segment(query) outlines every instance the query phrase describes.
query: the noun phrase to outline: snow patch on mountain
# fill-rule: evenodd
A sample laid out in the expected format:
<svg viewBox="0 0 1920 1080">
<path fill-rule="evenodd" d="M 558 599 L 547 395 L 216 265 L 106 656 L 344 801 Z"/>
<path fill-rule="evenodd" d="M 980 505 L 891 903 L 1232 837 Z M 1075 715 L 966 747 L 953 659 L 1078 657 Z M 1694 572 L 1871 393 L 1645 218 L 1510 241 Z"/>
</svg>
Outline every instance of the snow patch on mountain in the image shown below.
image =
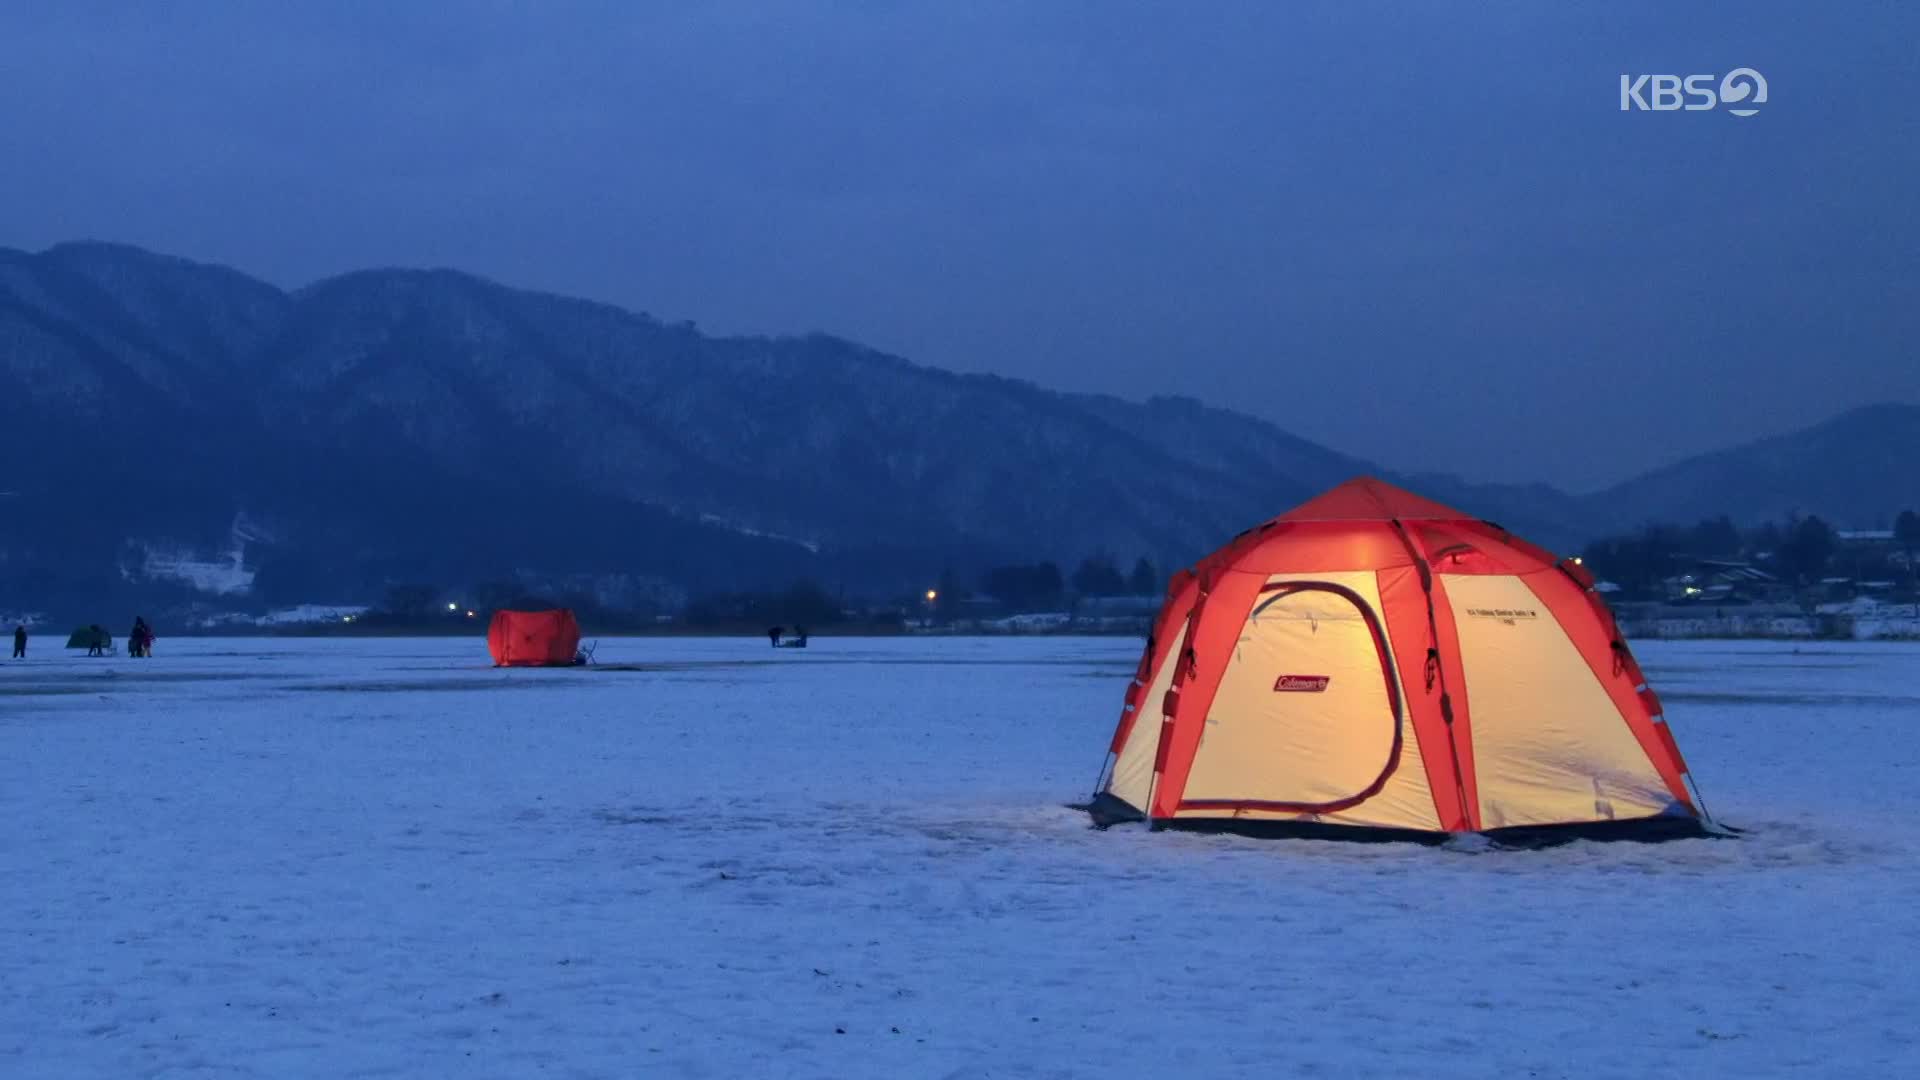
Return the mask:
<svg viewBox="0 0 1920 1080">
<path fill-rule="evenodd" d="M 129 546 L 140 553 L 138 567 L 121 566 L 122 577 L 129 581 L 168 581 L 186 585 L 198 592 L 220 596 L 243 596 L 251 593 L 258 571 L 246 563 L 248 544 L 271 540 L 270 535 L 243 513 L 236 514 L 229 532 L 229 546 L 221 553 L 204 557 L 192 547 L 175 542 L 130 540 Z"/>
<path fill-rule="evenodd" d="M 792 544 L 802 548 L 811 553 L 818 554 L 821 546 L 818 541 L 753 528 L 711 513 L 701 513 L 700 518 L 701 523 L 721 527 L 740 535 Z"/>
</svg>

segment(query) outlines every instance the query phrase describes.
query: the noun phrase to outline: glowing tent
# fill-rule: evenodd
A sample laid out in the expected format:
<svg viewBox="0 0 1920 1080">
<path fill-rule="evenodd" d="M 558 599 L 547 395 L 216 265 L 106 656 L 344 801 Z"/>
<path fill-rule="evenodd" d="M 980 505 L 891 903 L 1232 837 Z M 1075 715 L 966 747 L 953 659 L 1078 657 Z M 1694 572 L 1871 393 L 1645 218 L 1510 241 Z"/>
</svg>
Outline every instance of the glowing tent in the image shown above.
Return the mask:
<svg viewBox="0 0 1920 1080">
<path fill-rule="evenodd" d="M 488 646 L 496 666 L 564 666 L 574 664 L 580 640 L 580 630 L 572 611 L 564 609 L 532 612 L 502 610 L 494 613 L 489 625 Z"/>
<path fill-rule="evenodd" d="M 1454 833 L 1652 837 L 1703 832 L 1704 814 L 1661 707 L 1585 569 L 1473 517 L 1371 478 L 1350 481 L 1252 530 L 1174 579 L 1127 696 L 1090 812 L 1098 825 L 1147 819 L 1153 826 L 1361 838 L 1439 839 Z"/>
</svg>

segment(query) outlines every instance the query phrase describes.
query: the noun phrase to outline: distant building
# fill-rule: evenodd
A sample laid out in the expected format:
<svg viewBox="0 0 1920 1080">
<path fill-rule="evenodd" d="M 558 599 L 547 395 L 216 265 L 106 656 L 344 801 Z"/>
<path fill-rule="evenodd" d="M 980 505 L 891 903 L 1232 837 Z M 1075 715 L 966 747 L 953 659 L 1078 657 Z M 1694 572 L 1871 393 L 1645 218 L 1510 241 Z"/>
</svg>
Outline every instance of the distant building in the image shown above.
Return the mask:
<svg viewBox="0 0 1920 1080">
<path fill-rule="evenodd" d="M 1855 582 L 1853 578 L 1844 576 L 1828 576 L 1820 579 L 1818 585 L 1823 598 L 1829 602 L 1847 601 L 1855 596 Z"/>
<path fill-rule="evenodd" d="M 1749 563 L 1736 561 L 1696 559 L 1690 571 L 1661 580 L 1662 588 L 1667 600 L 1679 603 L 1748 603 L 1775 599 L 1782 590 L 1781 584 L 1775 576 Z"/>
<path fill-rule="evenodd" d="M 1908 552 L 1890 529 L 1836 531 L 1835 569 L 1849 570 L 1856 579 L 1863 579 L 1860 588 L 1865 588 L 1864 580 L 1881 580 L 1892 574 L 1910 573 Z"/>
</svg>

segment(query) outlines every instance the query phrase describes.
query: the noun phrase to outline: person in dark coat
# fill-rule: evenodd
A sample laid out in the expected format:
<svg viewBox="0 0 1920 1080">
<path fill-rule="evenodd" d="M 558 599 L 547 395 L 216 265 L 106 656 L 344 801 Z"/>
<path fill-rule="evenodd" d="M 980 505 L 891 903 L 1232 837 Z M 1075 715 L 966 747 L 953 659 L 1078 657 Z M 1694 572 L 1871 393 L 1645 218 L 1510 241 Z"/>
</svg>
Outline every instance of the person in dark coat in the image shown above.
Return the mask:
<svg viewBox="0 0 1920 1080">
<path fill-rule="evenodd" d="M 97 624 L 91 624 L 88 628 L 90 632 L 88 657 L 96 657 L 105 655 L 105 648 L 103 644 L 107 636 L 104 630 Z"/>
<path fill-rule="evenodd" d="M 28 634 L 23 625 L 17 625 L 13 635 L 13 649 L 12 656 L 16 659 L 24 659 L 26 655 L 26 649 L 28 638 Z"/>
<path fill-rule="evenodd" d="M 767 634 L 772 647 L 779 647 L 781 637 L 784 630 L 783 626 L 773 626 L 768 629 Z"/>
<path fill-rule="evenodd" d="M 137 617 L 128 639 L 130 655 L 134 657 L 150 657 L 153 635 L 150 627 L 145 622 L 143 617 Z"/>
</svg>

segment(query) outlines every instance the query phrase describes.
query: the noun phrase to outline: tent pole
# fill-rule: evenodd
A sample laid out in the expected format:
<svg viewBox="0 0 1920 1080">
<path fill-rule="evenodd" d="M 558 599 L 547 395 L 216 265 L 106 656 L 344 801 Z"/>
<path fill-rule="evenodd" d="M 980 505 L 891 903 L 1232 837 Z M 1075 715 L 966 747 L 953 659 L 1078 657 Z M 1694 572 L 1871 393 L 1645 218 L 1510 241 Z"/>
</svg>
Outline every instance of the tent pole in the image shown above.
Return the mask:
<svg viewBox="0 0 1920 1080">
<path fill-rule="evenodd" d="M 1098 796 L 1107 785 L 1110 769 L 1117 763 L 1117 755 L 1111 751 L 1104 758 L 1092 790 L 1092 796 Z"/>
<path fill-rule="evenodd" d="M 1684 773 L 1683 778 L 1687 787 L 1700 811 L 1706 825 L 1716 828 L 1720 828 L 1719 824 L 1707 806 L 1697 784 L 1689 773 Z"/>
</svg>

